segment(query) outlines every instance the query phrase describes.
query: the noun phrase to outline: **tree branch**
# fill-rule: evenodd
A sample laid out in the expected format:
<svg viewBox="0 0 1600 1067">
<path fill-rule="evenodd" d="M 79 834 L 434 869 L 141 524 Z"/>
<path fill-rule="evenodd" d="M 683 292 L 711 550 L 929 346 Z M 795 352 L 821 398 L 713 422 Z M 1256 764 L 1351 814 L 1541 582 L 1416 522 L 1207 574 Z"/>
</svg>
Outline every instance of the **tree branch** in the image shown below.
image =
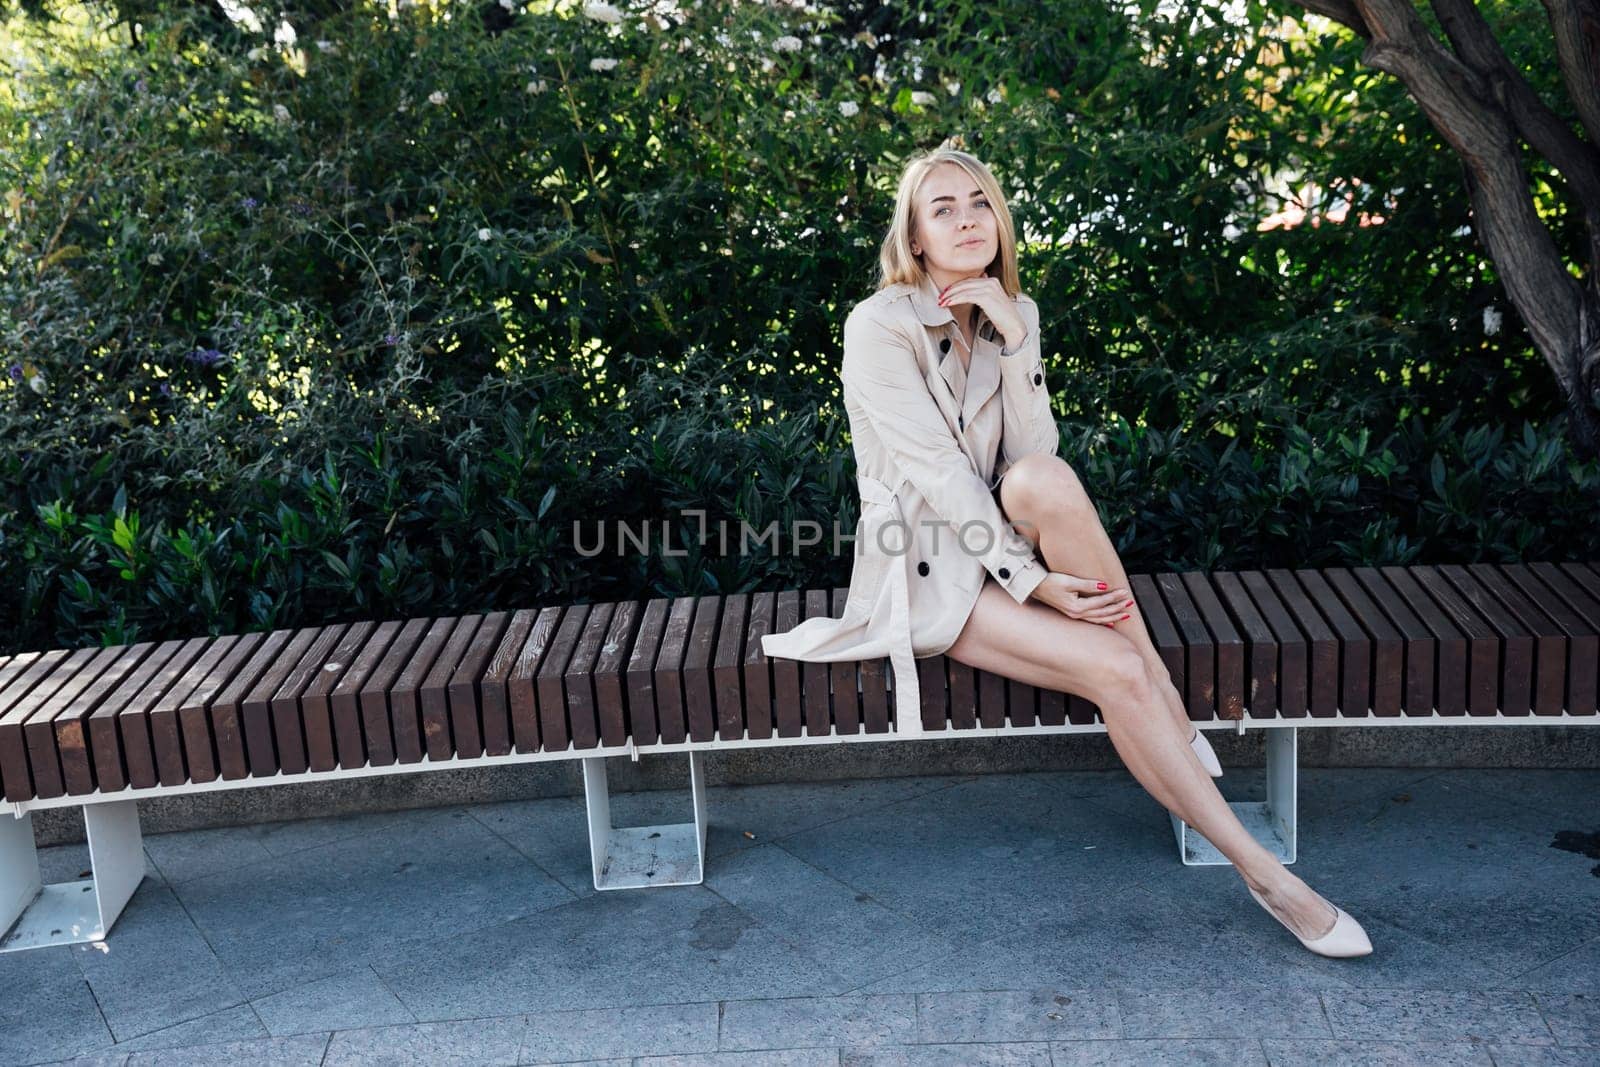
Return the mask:
<svg viewBox="0 0 1600 1067">
<path fill-rule="evenodd" d="M 1542 0 L 1554 33 L 1559 67 L 1582 124 L 1592 142 L 1600 145 L 1600 0 Z"/>
<path fill-rule="evenodd" d="M 1297 0 L 1300 6 L 1311 12 L 1323 15 L 1350 28 L 1363 38 L 1370 38 L 1371 34 L 1352 0 Z"/>
</svg>

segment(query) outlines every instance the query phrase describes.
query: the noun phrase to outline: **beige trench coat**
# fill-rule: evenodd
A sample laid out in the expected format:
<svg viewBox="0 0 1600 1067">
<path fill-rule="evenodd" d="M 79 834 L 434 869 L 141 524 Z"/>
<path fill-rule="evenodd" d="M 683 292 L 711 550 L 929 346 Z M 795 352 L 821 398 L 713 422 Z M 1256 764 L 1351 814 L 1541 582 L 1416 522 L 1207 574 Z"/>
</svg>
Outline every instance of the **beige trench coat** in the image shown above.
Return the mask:
<svg viewBox="0 0 1600 1067">
<path fill-rule="evenodd" d="M 1058 454 L 1059 438 L 1042 367 L 1038 304 L 1025 294 L 1013 298 L 1028 332 L 1013 353 L 1002 349 L 1003 339 L 981 311 L 968 369 L 963 370 L 959 356 L 965 344 L 951 309 L 938 306 L 938 288 L 926 277 L 919 286 L 896 282 L 856 304 L 845 320 L 841 379 L 857 467 L 861 514 L 855 531 L 853 572 L 842 618 L 811 617 L 788 631 L 761 637 L 767 656 L 825 662 L 889 657 L 892 666 L 898 731 L 921 731 L 920 694 L 914 660 L 945 652 L 961 633 L 987 576 L 992 576 L 1020 604 L 1047 575 L 1030 542 L 1007 523 L 991 492 L 1010 465 L 1029 453 Z"/>
</svg>

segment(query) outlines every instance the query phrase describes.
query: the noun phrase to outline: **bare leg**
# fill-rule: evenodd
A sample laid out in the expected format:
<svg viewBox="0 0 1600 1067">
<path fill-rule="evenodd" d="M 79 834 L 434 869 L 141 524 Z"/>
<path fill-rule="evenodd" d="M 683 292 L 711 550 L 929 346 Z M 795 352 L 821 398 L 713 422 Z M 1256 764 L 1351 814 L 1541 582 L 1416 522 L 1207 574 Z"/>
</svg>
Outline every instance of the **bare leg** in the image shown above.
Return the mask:
<svg viewBox="0 0 1600 1067">
<path fill-rule="evenodd" d="M 1055 455 L 1035 454 L 1018 461 L 1006 473 L 1001 484 L 1002 511 L 1037 548 L 1048 570 L 1104 580 L 1110 589 L 1129 589 L 1128 577 L 1093 504 L 1070 465 Z M 1169 672 L 1155 648 L 1135 603 L 1125 609 L 1131 618 L 1114 621 L 1111 627 L 1131 641 L 1146 665 L 1157 695 L 1177 723 L 1184 726 L 1183 738 L 1190 739 L 1196 732 Z"/>
<path fill-rule="evenodd" d="M 1258 843 L 1242 825 L 1188 745 L 1188 727 L 1177 722 L 1158 698 L 1141 656 L 1127 636 L 1099 625 L 1069 618 L 1049 606 L 1029 600 L 1019 604 L 992 579 L 987 578 L 961 635 L 945 654 L 962 663 L 1043 688 L 1082 695 L 1098 704 L 1112 745 L 1135 778 L 1160 804 L 1197 829 L 1229 859 L 1244 880 L 1305 937 L 1318 937 L 1333 929 L 1335 910 Z"/>
</svg>

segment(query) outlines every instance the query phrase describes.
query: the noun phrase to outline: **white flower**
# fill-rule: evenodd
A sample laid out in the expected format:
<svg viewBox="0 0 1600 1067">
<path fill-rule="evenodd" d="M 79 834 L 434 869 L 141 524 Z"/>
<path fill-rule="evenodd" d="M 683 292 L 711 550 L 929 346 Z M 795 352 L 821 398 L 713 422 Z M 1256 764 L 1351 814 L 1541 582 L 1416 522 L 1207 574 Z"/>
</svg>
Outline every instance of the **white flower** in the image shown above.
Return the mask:
<svg viewBox="0 0 1600 1067">
<path fill-rule="evenodd" d="M 440 107 L 447 102 L 448 96 L 446 91 L 435 90 L 429 94 L 428 99 L 430 103 Z"/>
<path fill-rule="evenodd" d="M 1485 334 L 1491 336 L 1498 333 L 1503 323 L 1503 314 L 1493 306 L 1485 306 L 1483 313 L 1483 329 Z"/>
<path fill-rule="evenodd" d="M 274 42 L 285 45 L 294 45 L 297 39 L 295 29 L 285 20 L 280 22 L 274 33 Z"/>
<path fill-rule="evenodd" d="M 508 12 L 514 13 L 516 10 L 516 5 L 515 0 L 499 0 L 499 6 Z"/>
<path fill-rule="evenodd" d="M 961 86 L 960 82 L 951 81 L 945 83 L 945 87 L 950 95 L 954 96 L 959 94 Z"/>
<path fill-rule="evenodd" d="M 320 52 L 337 55 L 338 53 L 337 46 L 331 41 L 324 39 L 318 39 L 314 44 Z"/>
<path fill-rule="evenodd" d="M 160 252 L 151 252 L 147 257 L 147 262 L 151 265 L 161 265 L 163 258 Z"/>
<path fill-rule="evenodd" d="M 547 85 L 543 78 L 527 82 L 526 91 L 531 94 L 537 94 L 546 91 Z"/>
<path fill-rule="evenodd" d="M 985 95 L 985 99 L 988 103 L 996 105 L 1002 102 L 1002 95 L 999 88 L 993 88 Z"/>
<path fill-rule="evenodd" d="M 859 104 L 854 101 L 847 100 L 839 102 L 838 109 L 841 115 L 847 118 L 852 117 L 859 113 L 860 109 Z"/>
<path fill-rule="evenodd" d="M 802 47 L 802 43 L 799 38 L 791 35 L 785 35 L 779 37 L 774 40 L 772 46 L 774 50 L 781 52 L 790 52 L 799 51 Z"/>
<path fill-rule="evenodd" d="M 801 239 L 811 236 L 819 232 L 816 228 L 808 226 L 797 236 Z"/>
<path fill-rule="evenodd" d="M 912 92 L 910 98 L 913 103 L 920 106 L 929 106 L 935 103 L 935 98 L 932 93 L 926 91 L 918 90 Z"/>
<path fill-rule="evenodd" d="M 291 118 L 290 113 L 284 105 L 280 104 L 273 104 L 273 111 L 275 119 L 280 122 L 288 122 Z"/>
<path fill-rule="evenodd" d="M 37 371 L 28 378 L 28 383 L 35 393 L 41 394 L 46 390 L 47 384 L 45 376 L 42 372 Z"/>
<path fill-rule="evenodd" d="M 486 227 L 478 229 L 477 234 L 480 241 L 486 242 L 492 239 L 493 235 L 492 229 Z"/>
<path fill-rule="evenodd" d="M 614 58 L 608 58 L 596 57 L 591 60 L 589 65 L 591 70 L 598 71 L 608 71 L 617 66 L 619 61 Z"/>
<path fill-rule="evenodd" d="M 623 15 L 614 5 L 596 0 L 584 4 L 583 12 L 586 16 L 594 20 L 614 24 L 621 23 Z"/>
<path fill-rule="evenodd" d="M 266 56 L 268 49 L 264 46 L 257 46 L 250 49 L 247 53 L 247 58 L 252 62 L 259 62 Z"/>
<path fill-rule="evenodd" d="M 777 63 L 769 57 L 763 57 L 760 64 L 761 68 L 764 73 L 771 72 L 775 67 Z"/>
</svg>

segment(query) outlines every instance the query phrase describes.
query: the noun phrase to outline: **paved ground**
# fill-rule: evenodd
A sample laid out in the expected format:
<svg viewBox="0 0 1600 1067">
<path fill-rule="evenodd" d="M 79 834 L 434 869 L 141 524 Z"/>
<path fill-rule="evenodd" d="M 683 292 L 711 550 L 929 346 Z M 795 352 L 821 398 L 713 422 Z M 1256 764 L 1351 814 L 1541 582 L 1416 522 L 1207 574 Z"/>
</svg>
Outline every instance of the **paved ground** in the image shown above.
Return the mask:
<svg viewBox="0 0 1600 1067">
<path fill-rule="evenodd" d="M 887 779 L 710 790 L 711 858 L 704 886 L 596 893 L 590 881 L 582 799 L 544 800 L 146 836 L 149 876 L 104 944 L 0 955 L 0 1063 L 70 1059 L 97 1064 L 502 1064 L 775 1065 L 1384 1064 L 1600 1065 L 1600 857 L 1582 854 L 1600 830 L 1600 771 L 1392 770 L 1302 770 L 1299 875 L 1363 922 L 1376 952 L 1358 961 L 1314 957 L 1251 900 L 1230 868 L 1183 867 L 1165 813 L 1123 771 Z M 687 792 L 613 796 L 617 825 L 682 821 Z M 47 881 L 78 877 L 86 852 L 72 845 L 44 851 Z M 1219 782 L 1229 799 L 1259 799 L 1260 771 L 1237 767 Z"/>
</svg>

